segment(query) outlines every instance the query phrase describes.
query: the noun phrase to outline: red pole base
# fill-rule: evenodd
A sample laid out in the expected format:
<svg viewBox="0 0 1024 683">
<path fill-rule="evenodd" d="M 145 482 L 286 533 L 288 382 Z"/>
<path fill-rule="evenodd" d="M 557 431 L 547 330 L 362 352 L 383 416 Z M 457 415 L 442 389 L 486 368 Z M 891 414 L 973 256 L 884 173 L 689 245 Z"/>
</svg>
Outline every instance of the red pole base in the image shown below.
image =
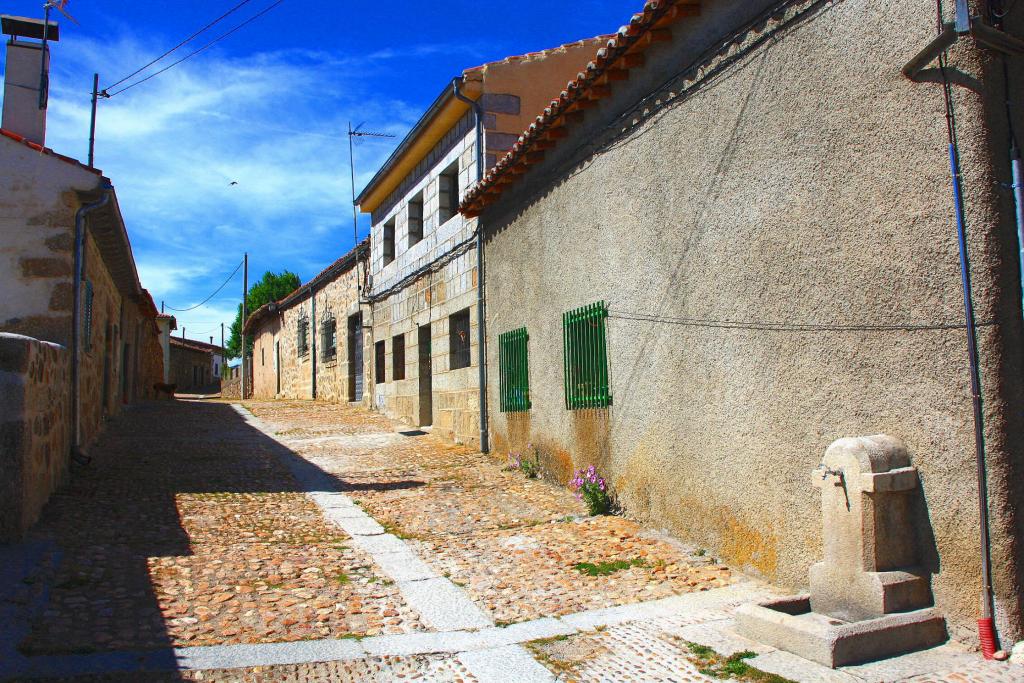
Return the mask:
<svg viewBox="0 0 1024 683">
<path fill-rule="evenodd" d="M 985 659 L 991 660 L 996 650 L 996 639 L 993 620 L 992 618 L 983 618 L 977 620 L 980 643 L 982 653 Z"/>
</svg>

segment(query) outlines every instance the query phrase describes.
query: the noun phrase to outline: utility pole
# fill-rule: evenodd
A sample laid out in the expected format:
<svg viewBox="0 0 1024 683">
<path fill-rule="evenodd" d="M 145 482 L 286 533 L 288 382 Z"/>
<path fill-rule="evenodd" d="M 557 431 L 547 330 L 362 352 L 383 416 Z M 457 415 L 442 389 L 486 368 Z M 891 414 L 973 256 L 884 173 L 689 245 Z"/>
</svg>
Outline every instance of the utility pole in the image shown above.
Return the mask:
<svg viewBox="0 0 1024 683">
<path fill-rule="evenodd" d="M 351 193 L 352 197 L 353 227 L 354 240 L 353 249 L 358 249 L 358 217 L 356 205 L 355 186 L 354 157 L 354 148 L 353 139 L 356 137 L 368 137 L 391 138 L 397 137 L 391 134 L 376 132 L 370 132 L 358 131 L 361 124 L 354 129 L 352 127 L 351 122 L 348 122 L 348 134 L 350 154 Z M 364 267 L 362 282 L 365 283 L 367 278 Z M 360 299 L 362 295 L 362 286 L 360 283 L 359 287 Z"/>
<path fill-rule="evenodd" d="M 94 169 L 95 127 L 96 129 L 97 106 L 98 98 L 110 98 L 106 90 L 99 91 L 98 86 L 98 73 L 94 73 L 92 94 L 89 145 L 88 152 L 88 166 Z"/>
<path fill-rule="evenodd" d="M 221 333 L 221 347 L 223 350 L 225 346 L 224 341 L 224 325 L 223 321 L 220 325 Z"/>
<path fill-rule="evenodd" d="M 242 314 L 241 341 L 241 370 L 240 399 L 244 400 L 246 396 L 248 372 L 247 369 L 246 338 L 244 330 L 247 317 L 247 306 L 248 264 L 248 257 L 247 252 L 244 255 L 243 278 Z"/>
</svg>

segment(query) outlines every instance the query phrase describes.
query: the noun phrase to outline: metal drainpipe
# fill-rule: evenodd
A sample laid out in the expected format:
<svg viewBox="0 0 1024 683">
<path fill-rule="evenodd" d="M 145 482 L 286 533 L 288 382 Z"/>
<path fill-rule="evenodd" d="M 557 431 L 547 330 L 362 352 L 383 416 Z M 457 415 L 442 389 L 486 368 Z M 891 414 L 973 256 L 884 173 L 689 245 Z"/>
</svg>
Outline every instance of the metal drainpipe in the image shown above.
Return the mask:
<svg viewBox="0 0 1024 683">
<path fill-rule="evenodd" d="M 478 351 L 480 430 L 480 450 L 485 453 L 489 452 L 486 357 L 485 341 L 486 337 L 485 306 L 485 288 L 483 246 L 481 218 L 477 216 L 476 237 L 477 267 L 478 275 Z M 460 92 L 461 77 L 455 77 L 452 81 L 454 97 L 472 106 L 474 113 L 476 137 L 476 178 L 479 183 L 483 178 L 483 163 L 484 159 L 483 144 L 483 110 L 478 102 L 467 97 Z"/>
<path fill-rule="evenodd" d="M 1024 180 L 1019 149 L 1014 145 L 1011 151 L 1012 185 L 1015 208 L 1015 215 L 1020 251 L 1021 281 L 1022 300 L 1024 304 Z"/>
<path fill-rule="evenodd" d="M 106 205 L 110 199 L 110 193 L 114 188 L 106 181 L 101 188 L 104 194 L 98 201 L 82 205 L 75 213 L 75 241 L 73 287 L 72 333 L 71 337 L 72 355 L 71 380 L 71 396 L 72 434 L 71 457 L 80 462 L 89 462 L 80 452 L 81 440 L 81 430 L 80 417 L 81 413 L 80 378 L 81 344 L 81 293 L 84 274 L 85 219 L 87 214 Z"/>
<path fill-rule="evenodd" d="M 310 328 L 309 332 L 310 338 L 309 343 L 310 349 L 311 371 L 311 398 L 315 400 L 317 392 L 316 377 L 316 314 L 315 291 L 311 286 L 309 289 L 311 301 L 311 311 Z"/>
</svg>

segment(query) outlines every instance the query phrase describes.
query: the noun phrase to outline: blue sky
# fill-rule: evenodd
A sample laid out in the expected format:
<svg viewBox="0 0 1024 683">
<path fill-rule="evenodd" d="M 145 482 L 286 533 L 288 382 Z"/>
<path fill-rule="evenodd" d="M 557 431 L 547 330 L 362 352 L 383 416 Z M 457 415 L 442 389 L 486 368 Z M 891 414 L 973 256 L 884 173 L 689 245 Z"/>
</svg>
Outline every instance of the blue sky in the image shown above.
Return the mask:
<svg viewBox="0 0 1024 683">
<path fill-rule="evenodd" d="M 638 0 L 520 0 L 514 3 L 487 3 L 462 0 L 312 3 L 286 0 L 276 8 L 207 51 L 141 85 L 100 103 L 95 162 L 114 182 L 129 231 L 142 281 L 159 303 L 183 309 L 201 301 L 222 283 L 248 250 L 251 282 L 267 270 L 291 269 L 305 281 L 353 246 L 346 128 L 348 121 L 399 136 L 393 140 L 361 140 L 355 150 L 358 191 L 451 77 L 474 65 L 616 30 L 643 4 Z M 47 145 L 62 153 L 86 160 L 92 72 L 99 71 L 101 89 L 127 75 L 235 5 L 239 0 L 166 0 L 155 2 L 72 0 L 67 7 L 80 26 L 58 17 L 63 36 L 53 47 Z M 232 321 L 241 291 L 241 273 L 207 306 L 177 316 L 188 338 L 219 341 L 220 323 Z M 271 4 L 273 0 L 253 0 L 167 60 L 200 46 Z M 40 17 L 42 0 L 6 0 L 2 13 Z M 367 216 L 360 216 L 360 238 L 368 232 Z"/>
</svg>

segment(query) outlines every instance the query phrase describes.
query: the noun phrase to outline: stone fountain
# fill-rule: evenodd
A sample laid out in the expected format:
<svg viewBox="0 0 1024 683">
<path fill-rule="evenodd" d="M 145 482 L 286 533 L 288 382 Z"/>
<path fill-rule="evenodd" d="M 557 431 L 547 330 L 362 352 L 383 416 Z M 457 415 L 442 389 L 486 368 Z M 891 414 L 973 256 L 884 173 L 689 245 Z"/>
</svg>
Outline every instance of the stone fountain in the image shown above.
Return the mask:
<svg viewBox="0 0 1024 683">
<path fill-rule="evenodd" d="M 919 567 L 912 508 L 913 496 L 919 484 L 917 469 L 912 466 L 905 447 L 898 439 L 885 435 L 838 439 L 826 451 L 822 464 L 812 472 L 812 484 L 820 489 L 823 520 L 824 560 L 810 567 L 810 594 L 742 606 L 737 613 L 737 627 L 744 636 L 832 667 L 869 661 L 940 644 L 948 638 L 944 618 L 933 607 L 928 573 Z"/>
</svg>

